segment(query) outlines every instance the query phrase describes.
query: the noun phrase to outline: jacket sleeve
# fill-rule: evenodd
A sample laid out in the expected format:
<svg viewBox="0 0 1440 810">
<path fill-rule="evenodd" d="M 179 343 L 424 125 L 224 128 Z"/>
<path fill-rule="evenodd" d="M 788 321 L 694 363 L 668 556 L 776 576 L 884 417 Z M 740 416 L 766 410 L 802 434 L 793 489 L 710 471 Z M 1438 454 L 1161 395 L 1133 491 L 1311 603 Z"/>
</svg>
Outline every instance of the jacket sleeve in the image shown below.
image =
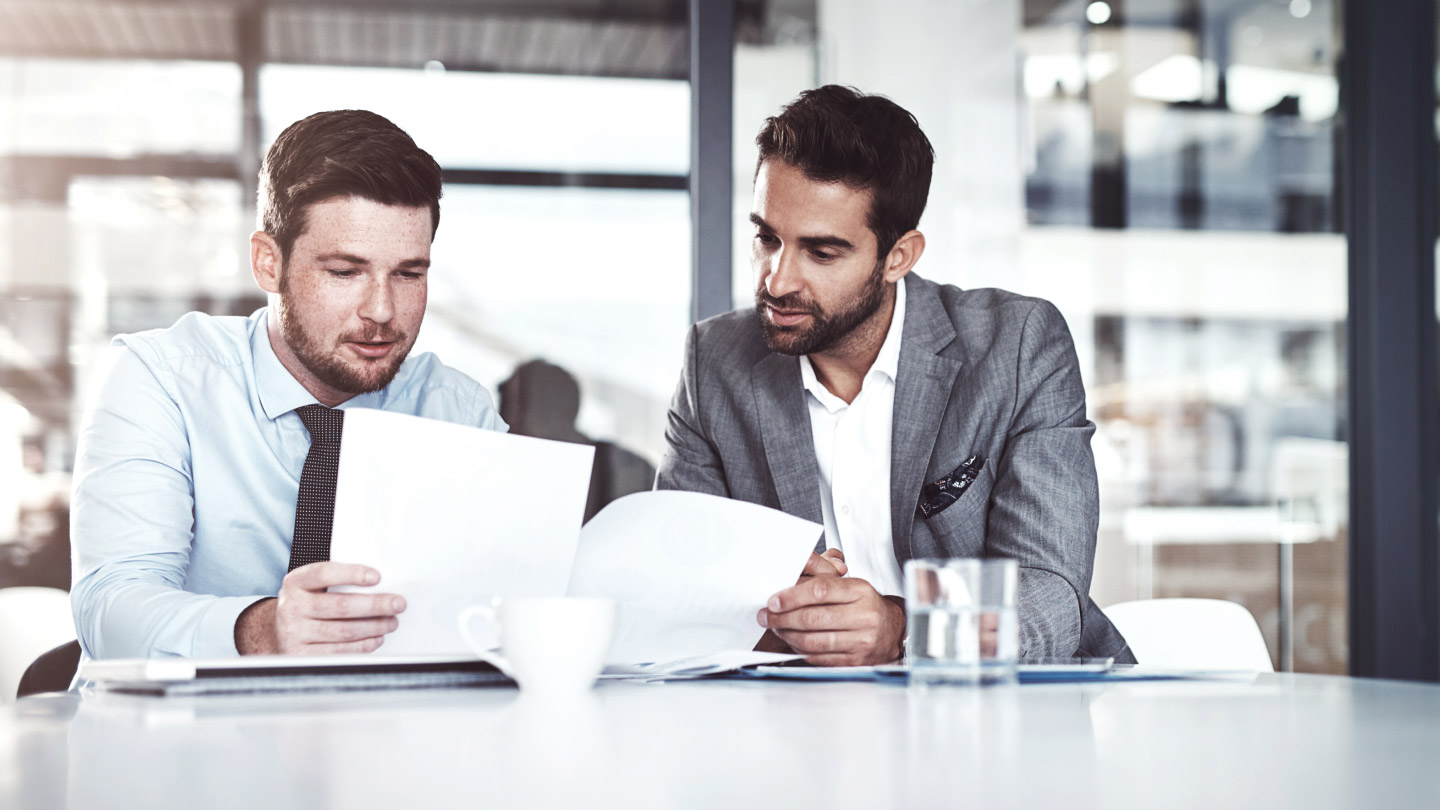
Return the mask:
<svg viewBox="0 0 1440 810">
<path fill-rule="evenodd" d="M 705 431 L 700 412 L 699 375 L 699 327 L 692 326 L 687 336 L 681 377 L 669 408 L 665 433 L 667 448 L 656 476 L 655 489 L 695 491 L 730 498 L 720 455 Z"/>
<path fill-rule="evenodd" d="M 987 527 L 986 556 L 1015 558 L 1019 564 L 1020 655 L 1024 659 L 1073 656 L 1081 643 L 1083 610 L 1088 600 L 1098 525 L 1098 484 L 1090 440 L 1095 428 L 1086 416 L 1085 395 L 1076 352 L 1065 320 L 1051 303 L 1041 301 L 1031 308 L 1023 325 L 1017 362 L 1015 399 L 1004 450 L 996 468 Z"/>
</svg>

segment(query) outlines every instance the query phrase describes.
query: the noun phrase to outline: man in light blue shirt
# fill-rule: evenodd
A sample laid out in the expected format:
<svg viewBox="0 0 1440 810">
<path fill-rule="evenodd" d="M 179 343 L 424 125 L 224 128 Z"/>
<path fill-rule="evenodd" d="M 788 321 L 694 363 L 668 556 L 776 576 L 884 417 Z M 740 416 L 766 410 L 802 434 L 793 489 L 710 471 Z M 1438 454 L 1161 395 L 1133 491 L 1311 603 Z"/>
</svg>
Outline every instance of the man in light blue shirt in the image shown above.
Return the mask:
<svg viewBox="0 0 1440 810">
<path fill-rule="evenodd" d="M 407 358 L 425 314 L 430 245 L 439 222 L 440 168 L 404 132 L 379 115 L 361 111 L 319 113 L 290 126 L 274 143 L 260 172 L 260 230 L 251 236 L 252 271 L 271 304 L 248 318 L 188 314 L 168 329 L 117 337 L 109 367 L 84 419 L 76 458 L 72 528 L 76 567 L 72 598 L 79 641 L 90 658 L 181 656 L 210 657 L 257 653 L 369 652 L 398 626 L 405 599 L 397 594 L 327 593 L 331 585 L 376 585 L 381 573 L 365 566 L 323 560 L 289 571 L 298 487 L 312 437 L 295 409 L 308 405 L 389 410 L 495 430 L 506 430 L 485 388 L 428 354 Z M 376 474 L 412 475 L 424 472 L 376 470 Z"/>
</svg>

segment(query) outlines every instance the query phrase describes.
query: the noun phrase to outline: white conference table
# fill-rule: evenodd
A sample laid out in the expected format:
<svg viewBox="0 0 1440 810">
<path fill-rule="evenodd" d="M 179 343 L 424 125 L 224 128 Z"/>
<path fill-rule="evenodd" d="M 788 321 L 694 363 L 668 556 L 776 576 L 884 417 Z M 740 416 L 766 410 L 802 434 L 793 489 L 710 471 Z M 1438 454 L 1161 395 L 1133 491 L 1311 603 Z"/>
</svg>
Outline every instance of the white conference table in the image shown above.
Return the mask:
<svg viewBox="0 0 1440 810">
<path fill-rule="evenodd" d="M 887 808 L 1440 808 L 1440 686 L 1319 676 L 1266 675 L 1247 682 L 1158 682 L 925 690 L 867 683 L 677 682 L 658 684 L 607 683 L 573 703 L 536 700 L 508 688 L 305 695 L 180 698 L 57 695 L 26 698 L 0 712 L 0 808 L 269 808 L 418 810 L 432 808 Z"/>
</svg>

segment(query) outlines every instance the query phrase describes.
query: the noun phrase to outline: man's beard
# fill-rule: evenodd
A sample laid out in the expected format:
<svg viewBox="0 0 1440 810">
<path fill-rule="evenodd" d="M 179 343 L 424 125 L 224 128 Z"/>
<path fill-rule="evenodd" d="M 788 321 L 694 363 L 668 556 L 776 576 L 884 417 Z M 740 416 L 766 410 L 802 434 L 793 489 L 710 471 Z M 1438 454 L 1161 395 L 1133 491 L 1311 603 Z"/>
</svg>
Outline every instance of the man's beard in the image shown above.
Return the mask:
<svg viewBox="0 0 1440 810">
<path fill-rule="evenodd" d="M 394 379 L 409 351 L 405 335 L 383 326 L 369 333 L 341 335 L 334 347 L 321 346 L 319 338 L 306 330 L 300 320 L 287 304 L 289 291 L 282 275 L 280 303 L 277 314 L 283 338 L 290 349 L 305 368 L 319 381 L 333 390 L 353 395 L 368 393 L 383 389 Z M 366 342 L 394 342 L 394 347 L 387 357 L 372 361 L 362 360 L 363 366 L 359 367 L 344 362 L 334 349 L 349 341 Z"/>
<path fill-rule="evenodd" d="M 817 303 L 800 299 L 798 291 L 776 299 L 766 292 L 763 285 L 756 289 L 755 300 L 765 342 L 770 351 L 793 356 L 813 354 L 830 350 L 879 310 L 884 300 L 883 260 L 877 263 L 860 296 L 850 307 L 828 317 Z M 805 312 L 813 316 L 806 326 L 781 327 L 773 323 L 765 312 L 767 306 L 793 313 Z"/>
</svg>

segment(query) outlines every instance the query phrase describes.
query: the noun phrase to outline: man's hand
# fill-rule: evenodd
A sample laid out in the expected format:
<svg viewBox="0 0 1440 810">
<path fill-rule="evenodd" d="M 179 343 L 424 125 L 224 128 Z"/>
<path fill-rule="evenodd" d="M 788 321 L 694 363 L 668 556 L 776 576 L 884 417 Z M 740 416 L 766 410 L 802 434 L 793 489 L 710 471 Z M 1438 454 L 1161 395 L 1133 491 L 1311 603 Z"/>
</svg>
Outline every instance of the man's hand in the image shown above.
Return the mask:
<svg viewBox="0 0 1440 810">
<path fill-rule="evenodd" d="M 838 549 L 831 548 L 819 555 L 812 553 L 807 562 L 797 583 L 802 582 L 809 577 L 825 575 L 834 576 L 844 576 L 848 571 L 843 552 Z"/>
<path fill-rule="evenodd" d="M 980 653 L 982 659 L 994 659 L 998 653 L 999 639 L 998 633 L 999 625 L 999 614 L 994 612 L 982 612 L 980 616 Z"/>
<path fill-rule="evenodd" d="M 759 612 L 757 620 L 811 664 L 823 666 L 856 666 L 890 663 L 900 657 L 906 622 L 904 607 L 883 597 L 866 581 L 852 578 L 816 575 L 772 596 L 766 608 Z"/>
<path fill-rule="evenodd" d="M 299 567 L 285 576 L 277 598 L 263 600 L 247 608 L 236 621 L 235 636 L 237 648 L 241 654 L 303 654 L 368 653 L 378 648 L 386 635 L 398 627 L 397 615 L 405 610 L 405 599 L 393 594 L 327 593 L 328 587 L 341 585 L 368 586 L 379 583 L 379 572 L 370 567 L 326 561 Z"/>
<path fill-rule="evenodd" d="M 819 555 L 812 553 L 806 563 L 801 575 L 797 580 L 797 584 L 815 576 L 844 576 L 848 571 L 842 550 L 832 548 Z M 797 652 L 777 636 L 773 630 L 767 630 L 754 648 L 757 652 L 768 652 L 789 654 Z"/>
</svg>

